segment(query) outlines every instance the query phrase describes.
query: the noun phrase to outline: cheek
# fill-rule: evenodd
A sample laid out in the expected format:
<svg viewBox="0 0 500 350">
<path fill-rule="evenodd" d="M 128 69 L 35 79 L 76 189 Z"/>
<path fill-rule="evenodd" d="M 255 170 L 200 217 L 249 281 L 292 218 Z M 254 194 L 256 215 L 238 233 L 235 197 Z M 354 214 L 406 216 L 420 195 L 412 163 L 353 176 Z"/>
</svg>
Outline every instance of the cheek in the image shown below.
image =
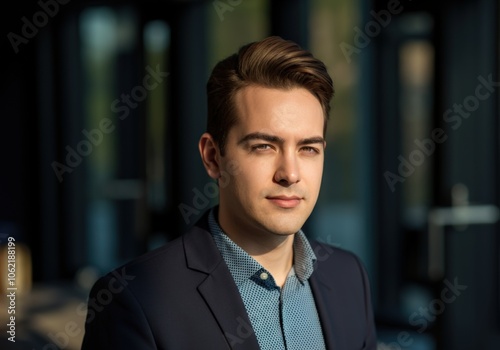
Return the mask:
<svg viewBox="0 0 500 350">
<path fill-rule="evenodd" d="M 265 189 L 272 183 L 272 177 L 270 178 L 268 174 L 262 171 L 263 167 L 254 165 L 248 166 L 241 165 L 239 173 L 233 177 L 233 179 L 227 188 L 223 189 L 226 191 L 226 195 L 231 197 L 242 204 L 249 208 L 255 206 L 265 193 Z"/>
<path fill-rule="evenodd" d="M 260 191 L 260 186 L 263 182 L 260 178 L 259 174 L 257 172 L 250 170 L 246 170 L 240 174 L 237 178 L 235 182 L 235 186 L 234 190 L 241 199 L 243 201 L 250 201 L 257 196 Z"/>
<path fill-rule="evenodd" d="M 236 168 L 234 168 L 231 175 L 228 170 L 225 172 L 227 175 L 224 183 L 221 182 L 220 190 L 221 194 L 230 197 L 239 197 L 239 201 L 245 201 L 245 197 L 248 196 L 247 192 L 251 192 L 255 185 L 254 182 L 258 182 L 259 176 L 255 172 L 252 167 L 242 162 L 238 162 Z"/>
<path fill-rule="evenodd" d="M 239 163 L 239 176 L 242 180 L 240 182 L 246 181 L 250 184 L 254 182 L 261 185 L 268 181 L 272 181 L 274 175 L 276 170 L 275 161 L 272 157 L 263 157 L 259 158 L 247 159 Z"/>
<path fill-rule="evenodd" d="M 307 176 L 310 180 L 310 185 L 318 188 L 318 191 L 321 185 L 323 173 L 323 165 L 321 164 L 319 165 L 311 166 L 307 168 Z"/>
</svg>

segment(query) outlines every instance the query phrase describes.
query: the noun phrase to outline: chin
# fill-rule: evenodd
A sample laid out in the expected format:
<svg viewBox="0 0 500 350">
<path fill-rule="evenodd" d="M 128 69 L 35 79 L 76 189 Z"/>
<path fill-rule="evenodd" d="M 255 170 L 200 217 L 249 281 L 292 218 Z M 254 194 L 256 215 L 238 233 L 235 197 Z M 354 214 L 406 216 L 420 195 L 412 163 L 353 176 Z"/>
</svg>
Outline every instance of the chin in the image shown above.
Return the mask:
<svg viewBox="0 0 500 350">
<path fill-rule="evenodd" d="M 302 225 L 295 224 L 290 226 L 290 222 L 285 223 L 287 224 L 281 225 L 274 225 L 266 226 L 267 231 L 271 232 L 273 234 L 280 236 L 287 236 L 292 235 L 298 232 L 302 227 Z"/>
<path fill-rule="evenodd" d="M 298 232 L 303 226 L 307 218 L 303 215 L 289 215 L 292 213 L 284 213 L 284 215 L 277 214 L 273 216 L 273 224 L 269 225 L 275 228 L 277 232 L 282 232 L 282 234 L 292 234 Z"/>
</svg>

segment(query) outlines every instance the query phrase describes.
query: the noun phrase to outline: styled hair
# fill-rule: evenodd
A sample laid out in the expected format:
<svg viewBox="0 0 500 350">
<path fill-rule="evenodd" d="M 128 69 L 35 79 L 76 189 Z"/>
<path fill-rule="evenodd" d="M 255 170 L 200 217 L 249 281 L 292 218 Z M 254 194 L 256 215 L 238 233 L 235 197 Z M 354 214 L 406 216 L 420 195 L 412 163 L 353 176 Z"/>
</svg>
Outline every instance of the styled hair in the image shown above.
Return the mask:
<svg viewBox="0 0 500 350">
<path fill-rule="evenodd" d="M 235 96 L 242 88 L 252 85 L 286 90 L 298 87 L 306 89 L 317 98 L 322 107 L 325 119 L 324 128 L 325 133 L 330 111 L 330 102 L 334 94 L 333 82 L 323 62 L 317 59 L 309 52 L 303 49 L 293 41 L 283 39 L 277 36 L 272 36 L 259 41 L 250 43 L 241 47 L 238 52 L 217 63 L 213 69 L 206 85 L 208 114 L 207 119 L 207 132 L 211 134 L 222 155 L 224 155 L 227 136 L 231 127 L 237 122 L 235 103 Z"/>
</svg>

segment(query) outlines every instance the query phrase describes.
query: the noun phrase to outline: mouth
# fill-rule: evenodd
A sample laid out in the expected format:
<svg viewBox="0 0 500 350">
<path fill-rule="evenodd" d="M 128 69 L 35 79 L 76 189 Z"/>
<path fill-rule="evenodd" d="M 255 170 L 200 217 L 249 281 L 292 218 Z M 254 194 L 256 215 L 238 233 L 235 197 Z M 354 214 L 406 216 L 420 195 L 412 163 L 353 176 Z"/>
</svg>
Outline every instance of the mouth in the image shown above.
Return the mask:
<svg viewBox="0 0 500 350">
<path fill-rule="evenodd" d="M 300 203 L 302 199 L 301 197 L 295 196 L 274 196 L 270 197 L 266 197 L 270 202 L 279 207 L 288 209 L 297 207 Z"/>
</svg>

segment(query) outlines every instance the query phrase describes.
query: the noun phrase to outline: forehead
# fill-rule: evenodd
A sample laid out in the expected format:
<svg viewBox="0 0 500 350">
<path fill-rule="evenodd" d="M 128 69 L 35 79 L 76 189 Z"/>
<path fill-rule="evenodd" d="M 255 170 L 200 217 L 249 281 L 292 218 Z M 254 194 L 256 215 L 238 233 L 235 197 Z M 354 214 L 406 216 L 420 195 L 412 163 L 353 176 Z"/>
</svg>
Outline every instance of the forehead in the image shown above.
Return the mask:
<svg viewBox="0 0 500 350">
<path fill-rule="evenodd" d="M 318 99 L 305 88 L 280 89 L 257 86 L 249 86 L 240 90 L 235 96 L 235 107 L 237 115 L 236 131 L 241 133 L 250 132 L 262 132 L 286 134 L 294 133 L 298 134 L 302 137 L 317 136 L 322 136 L 324 127 L 325 120 L 322 107 Z"/>
</svg>

